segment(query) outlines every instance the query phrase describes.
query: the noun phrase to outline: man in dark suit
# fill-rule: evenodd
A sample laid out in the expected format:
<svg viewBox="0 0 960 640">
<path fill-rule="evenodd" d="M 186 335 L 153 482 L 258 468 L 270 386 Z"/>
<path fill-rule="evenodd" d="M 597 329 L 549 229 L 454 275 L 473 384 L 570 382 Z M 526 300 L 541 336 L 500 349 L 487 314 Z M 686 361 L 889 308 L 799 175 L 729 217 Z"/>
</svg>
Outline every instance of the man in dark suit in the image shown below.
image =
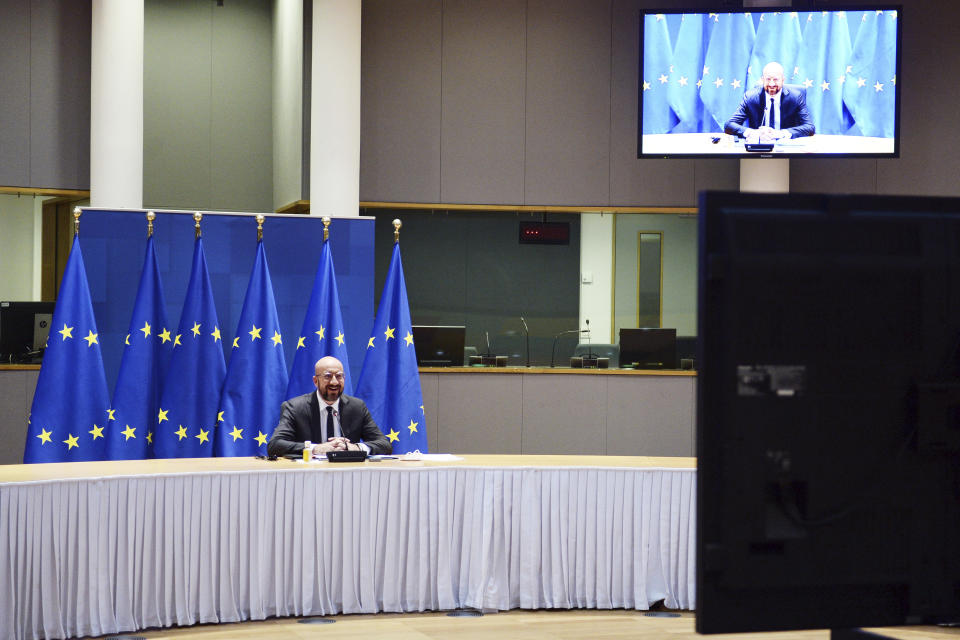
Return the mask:
<svg viewBox="0 0 960 640">
<path fill-rule="evenodd" d="M 286 400 L 282 405 L 280 420 L 268 444 L 268 454 L 277 456 L 294 453 L 302 453 L 305 441 L 311 441 L 314 454 L 337 450 L 365 450 L 372 454 L 389 454 L 393 450 L 388 440 L 377 426 L 365 404 L 361 399 L 343 394 L 343 365 L 338 359 L 329 356 L 316 361 L 313 382 L 318 390 Z"/>
<path fill-rule="evenodd" d="M 771 62 L 763 68 L 762 86 L 747 91 L 736 112 L 725 124 L 724 131 L 729 134 L 761 142 L 773 142 L 777 140 L 815 135 L 815 127 L 806 105 L 806 93 L 804 88 L 800 86 L 784 85 L 784 70 L 778 62 Z"/>
</svg>

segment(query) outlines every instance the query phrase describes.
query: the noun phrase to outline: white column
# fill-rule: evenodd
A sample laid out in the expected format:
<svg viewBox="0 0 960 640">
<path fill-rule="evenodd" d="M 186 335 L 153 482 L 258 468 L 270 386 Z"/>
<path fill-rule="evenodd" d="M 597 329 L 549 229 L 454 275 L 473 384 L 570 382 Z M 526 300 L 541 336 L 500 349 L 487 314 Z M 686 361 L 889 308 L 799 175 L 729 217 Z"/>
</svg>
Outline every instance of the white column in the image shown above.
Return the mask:
<svg viewBox="0 0 960 640">
<path fill-rule="evenodd" d="M 580 299 L 579 328 L 586 328 L 589 320 L 591 342 L 597 344 L 612 344 L 611 334 L 613 271 L 613 213 L 581 213 L 580 268 Z"/>
<path fill-rule="evenodd" d="M 312 215 L 359 216 L 360 136 L 360 110 L 361 0 L 313 0 L 311 94 L 310 183 L 310 210 Z"/>
<path fill-rule="evenodd" d="M 141 208 L 143 197 L 143 61 L 144 9 L 143 0 L 92 0 L 91 91 L 91 155 L 90 172 L 91 206 L 113 208 Z"/>
<path fill-rule="evenodd" d="M 789 192 L 789 160 L 783 159 L 741 159 L 740 164 L 740 192 L 766 192 L 785 193 Z"/>
</svg>

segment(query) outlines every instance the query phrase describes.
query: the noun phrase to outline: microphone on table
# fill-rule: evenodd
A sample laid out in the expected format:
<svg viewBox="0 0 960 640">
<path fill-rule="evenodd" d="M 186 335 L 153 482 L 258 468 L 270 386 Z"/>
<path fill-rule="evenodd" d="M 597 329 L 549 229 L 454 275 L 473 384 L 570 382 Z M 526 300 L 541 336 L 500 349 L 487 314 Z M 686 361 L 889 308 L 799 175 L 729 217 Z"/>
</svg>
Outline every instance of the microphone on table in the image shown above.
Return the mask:
<svg viewBox="0 0 960 640">
<path fill-rule="evenodd" d="M 525 333 L 526 362 L 526 367 L 530 368 L 530 359 L 529 336 L 529 329 L 522 315 L 521 314 L 520 319 L 524 327 Z"/>
<path fill-rule="evenodd" d="M 555 348 L 558 340 L 560 336 L 571 334 L 575 334 L 588 333 L 590 329 L 574 329 L 560 332 L 555 335 L 551 352 L 551 360 L 550 367 L 553 368 L 555 359 Z"/>
</svg>

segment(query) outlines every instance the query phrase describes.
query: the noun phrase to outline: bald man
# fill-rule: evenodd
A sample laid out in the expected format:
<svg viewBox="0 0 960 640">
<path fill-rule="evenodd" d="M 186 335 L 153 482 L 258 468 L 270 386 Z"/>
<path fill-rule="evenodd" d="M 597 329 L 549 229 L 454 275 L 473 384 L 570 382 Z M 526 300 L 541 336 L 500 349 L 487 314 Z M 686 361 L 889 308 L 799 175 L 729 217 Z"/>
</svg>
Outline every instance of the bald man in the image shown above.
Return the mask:
<svg viewBox="0 0 960 640">
<path fill-rule="evenodd" d="M 289 399 L 282 404 L 280 420 L 268 444 L 268 455 L 302 454 L 305 441 L 311 441 L 314 455 L 337 450 L 365 450 L 372 454 L 389 454 L 392 450 L 389 441 L 377 426 L 364 402 L 358 398 L 343 394 L 344 373 L 342 363 L 331 355 L 316 361 L 313 381 L 317 391 Z"/>
<path fill-rule="evenodd" d="M 757 139 L 761 142 L 774 142 L 778 140 L 814 135 L 815 127 L 806 105 L 806 93 L 803 86 L 784 85 L 784 70 L 778 62 L 770 62 L 763 68 L 762 86 L 752 89 L 745 94 L 737 111 L 725 124 L 724 131 L 729 134 L 746 138 L 750 140 Z"/>
</svg>

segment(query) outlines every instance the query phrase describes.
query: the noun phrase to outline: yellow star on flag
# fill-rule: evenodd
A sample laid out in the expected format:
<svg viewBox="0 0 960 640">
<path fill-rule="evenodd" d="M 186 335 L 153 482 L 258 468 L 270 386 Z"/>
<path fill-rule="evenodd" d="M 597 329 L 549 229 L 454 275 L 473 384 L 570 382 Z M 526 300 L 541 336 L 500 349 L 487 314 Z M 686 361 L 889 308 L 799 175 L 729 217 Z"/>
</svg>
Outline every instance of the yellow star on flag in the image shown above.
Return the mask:
<svg viewBox="0 0 960 640">
<path fill-rule="evenodd" d="M 42 444 L 49 443 L 51 442 L 51 438 L 52 432 L 46 430 L 42 428 L 40 433 L 36 437 L 40 439 Z"/>
<path fill-rule="evenodd" d="M 94 344 L 98 344 L 98 334 L 91 332 L 93 331 L 88 331 L 88 336 L 83 338 L 88 342 L 88 348 Z"/>
<path fill-rule="evenodd" d="M 252 330 L 247 333 L 251 336 L 251 341 L 258 339 L 262 339 L 260 333 L 263 328 L 257 328 L 254 323 L 252 326 Z"/>
<path fill-rule="evenodd" d="M 282 343 L 281 335 L 276 331 L 275 330 L 273 337 L 271 339 L 273 342 L 275 347 Z"/>
<path fill-rule="evenodd" d="M 345 341 L 344 340 L 344 335 L 341 330 L 341 332 L 339 332 L 335 339 L 337 340 L 338 344 L 338 345 L 343 346 Z"/>
<path fill-rule="evenodd" d="M 214 330 L 211 334 L 214 338 L 215 343 L 216 341 L 221 340 L 221 334 L 219 328 L 215 326 Z"/>
<path fill-rule="evenodd" d="M 129 340 L 130 334 L 127 334 L 124 341 L 125 345 L 129 346 Z"/>
<path fill-rule="evenodd" d="M 151 333 L 151 327 L 149 323 L 145 321 L 145 323 L 144 327 L 139 330 L 143 332 L 144 334 L 144 338 L 147 338 Z"/>
<path fill-rule="evenodd" d="M 159 336 L 164 344 L 169 341 L 171 341 L 171 335 L 169 330 L 165 328 L 164 328 L 162 332 L 159 335 Z"/>
<path fill-rule="evenodd" d="M 242 434 L 244 429 L 238 429 L 236 425 L 234 425 L 233 430 L 229 433 L 233 438 L 234 443 L 239 439 L 243 438 Z"/>
<path fill-rule="evenodd" d="M 411 419 L 410 423 L 407 428 L 409 429 L 410 434 L 417 432 L 417 427 L 419 423 L 416 422 Z"/>
<path fill-rule="evenodd" d="M 121 434 L 125 436 L 125 442 L 132 438 L 135 438 L 135 428 L 130 427 L 130 425 L 125 425 L 125 430 L 121 431 Z"/>
<path fill-rule="evenodd" d="M 314 333 L 318 336 L 318 342 L 324 340 L 325 328 L 321 325 L 320 329 Z"/>
<path fill-rule="evenodd" d="M 303 336 L 299 336 L 298 339 L 296 349 L 303 348 L 305 348 L 305 342 L 304 344 L 305 339 Z"/>
<path fill-rule="evenodd" d="M 74 327 L 68 327 L 65 322 L 62 330 L 58 331 L 62 336 L 62 341 L 64 341 L 68 338 L 73 338 L 72 333 Z"/>
<path fill-rule="evenodd" d="M 389 439 L 391 442 L 395 442 L 399 441 L 399 432 L 396 431 L 392 429 L 391 430 L 387 435 Z"/>
<path fill-rule="evenodd" d="M 411 346 L 413 343 L 413 337 L 409 330 L 404 339 L 406 343 L 406 346 Z"/>
<path fill-rule="evenodd" d="M 233 348 L 238 348 L 239 346 L 239 338 L 238 336 L 234 338 L 233 343 Z"/>
<path fill-rule="evenodd" d="M 375 346 L 374 343 L 375 337 L 371 336 L 369 339 L 368 344 L 368 348 L 371 348 Z"/>
<path fill-rule="evenodd" d="M 106 411 L 108 414 L 108 420 L 115 420 L 115 419 L 114 415 L 115 411 L 114 409 L 107 409 Z"/>
<path fill-rule="evenodd" d="M 161 407 L 159 410 L 158 420 L 158 424 L 162 423 L 164 420 L 168 420 L 167 415 L 169 411 L 170 410 L 163 410 Z"/>
<path fill-rule="evenodd" d="M 199 323 L 195 323 L 191 330 L 195 338 L 201 334 L 201 329 L 200 331 L 201 324 Z"/>
<path fill-rule="evenodd" d="M 177 346 L 181 345 L 180 338 L 181 340 L 182 334 L 179 334 L 175 336 L 174 343 L 174 347 Z"/>
<path fill-rule="evenodd" d="M 181 424 L 180 426 L 179 424 L 179 428 L 176 432 L 175 430 L 175 435 L 177 435 L 179 440 L 182 441 L 186 436 L 187 438 L 187 431 L 185 427 Z"/>
<path fill-rule="evenodd" d="M 208 442 L 209 442 L 208 438 L 208 434 L 209 432 L 202 429 L 200 429 L 199 434 L 195 437 L 199 439 L 201 443 Z"/>
<path fill-rule="evenodd" d="M 217 418 L 217 423 L 221 422 L 223 421 L 224 411 L 220 410 L 222 411 L 218 411 Z"/>
<path fill-rule="evenodd" d="M 259 446 L 262 446 L 266 444 L 267 440 L 267 436 L 262 432 L 258 431 L 258 435 L 255 439 Z"/>
<path fill-rule="evenodd" d="M 68 438 L 62 442 L 68 445 L 68 451 L 75 447 L 79 448 L 78 437 L 71 435 L 73 434 L 68 434 Z"/>
<path fill-rule="evenodd" d="M 150 444 L 152 444 L 152 432 L 150 431 L 148 431 L 146 438 L 147 442 Z"/>
<path fill-rule="evenodd" d="M 103 427 L 97 426 L 99 425 L 94 424 L 93 429 L 88 432 L 92 435 L 95 441 L 98 437 L 100 438 L 104 437 L 102 431 L 103 433 Z"/>
<path fill-rule="evenodd" d="M 394 334 L 395 330 L 395 328 L 390 328 L 388 325 L 385 332 L 386 339 L 388 340 L 392 338 L 395 338 Z"/>
</svg>

